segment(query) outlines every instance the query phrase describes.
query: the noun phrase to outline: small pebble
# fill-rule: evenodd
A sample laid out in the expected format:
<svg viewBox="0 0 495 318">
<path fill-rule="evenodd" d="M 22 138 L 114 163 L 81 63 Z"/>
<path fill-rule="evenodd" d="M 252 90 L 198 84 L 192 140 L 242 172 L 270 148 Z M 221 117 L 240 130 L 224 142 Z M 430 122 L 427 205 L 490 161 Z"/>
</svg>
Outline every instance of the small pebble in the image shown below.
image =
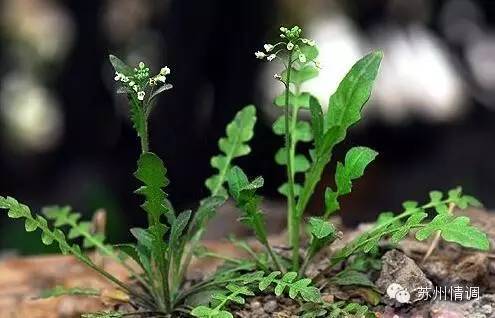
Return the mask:
<svg viewBox="0 0 495 318">
<path fill-rule="evenodd" d="M 485 314 L 490 314 L 494 311 L 493 310 L 492 306 L 491 306 L 487 304 L 481 307 L 480 311 Z"/>
<path fill-rule="evenodd" d="M 250 306 L 252 309 L 256 309 L 261 308 L 261 303 L 259 301 L 255 300 L 254 302 L 253 300 L 250 304 Z"/>
<path fill-rule="evenodd" d="M 277 309 L 278 305 L 276 301 L 274 300 L 269 300 L 263 307 L 263 308 L 266 312 L 271 313 L 275 311 Z"/>
<path fill-rule="evenodd" d="M 334 301 L 334 296 L 331 294 L 323 294 L 321 298 L 324 302 L 329 303 L 333 303 Z"/>
</svg>

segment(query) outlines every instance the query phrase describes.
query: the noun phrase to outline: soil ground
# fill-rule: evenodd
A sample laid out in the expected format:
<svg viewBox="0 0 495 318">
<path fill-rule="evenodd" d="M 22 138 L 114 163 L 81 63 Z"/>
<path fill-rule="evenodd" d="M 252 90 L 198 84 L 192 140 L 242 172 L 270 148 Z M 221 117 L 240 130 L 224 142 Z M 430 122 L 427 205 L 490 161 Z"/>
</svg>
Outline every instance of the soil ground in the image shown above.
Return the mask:
<svg viewBox="0 0 495 318">
<path fill-rule="evenodd" d="M 465 317 L 484 318 L 495 317 L 495 253 L 493 249 L 495 245 L 495 214 L 477 210 L 471 210 L 465 213 L 471 217 L 474 223 L 488 233 L 492 241 L 492 252 L 482 253 L 459 248 L 455 245 L 441 243 L 427 260 L 423 262 L 423 257 L 428 249 L 430 242 L 418 242 L 413 239 L 407 239 L 398 246 L 396 253 L 388 254 L 386 261 L 389 266 L 386 273 L 380 273 L 377 283 L 396 271 L 395 267 L 402 267 L 405 261 L 412 266 L 411 271 L 421 271 L 433 285 L 446 286 L 475 286 L 480 288 L 480 298 L 469 301 L 445 301 L 441 300 L 419 301 L 411 305 L 402 305 L 382 297 L 386 303 L 374 308 L 382 318 L 403 317 L 461 318 Z M 59 285 L 67 287 L 90 287 L 110 290 L 111 286 L 91 271 L 70 257 L 58 256 L 25 257 L 24 258 L 8 257 L 0 261 L 0 318 L 43 318 L 78 317 L 84 312 L 99 310 L 111 305 L 99 298 L 77 297 L 64 297 L 48 299 L 36 299 L 41 291 Z M 297 317 L 298 307 L 292 300 L 265 295 L 249 299 L 245 308 L 236 308 L 236 315 L 243 318 L 288 317 Z M 356 289 L 328 287 L 323 290 L 325 297 L 336 300 L 349 298 L 362 301 L 363 293 L 355 293 Z M 213 271 L 219 262 L 211 260 L 201 260 L 193 265 L 188 273 L 192 276 Z M 206 242 L 207 248 L 233 256 L 241 256 L 230 244 L 215 242 Z M 344 231 L 345 235 L 339 243 L 329 248 L 328 253 L 350 240 L 364 230 L 368 225 L 364 224 L 352 231 Z M 107 270 L 125 281 L 126 271 L 116 264 L 105 260 L 100 260 Z M 408 272 L 403 270 L 401 274 L 387 279 L 402 279 L 407 285 Z M 326 261 L 324 256 L 310 271 L 318 272 L 318 268 L 324 267 Z M 380 290 L 385 295 L 387 291 Z"/>
</svg>

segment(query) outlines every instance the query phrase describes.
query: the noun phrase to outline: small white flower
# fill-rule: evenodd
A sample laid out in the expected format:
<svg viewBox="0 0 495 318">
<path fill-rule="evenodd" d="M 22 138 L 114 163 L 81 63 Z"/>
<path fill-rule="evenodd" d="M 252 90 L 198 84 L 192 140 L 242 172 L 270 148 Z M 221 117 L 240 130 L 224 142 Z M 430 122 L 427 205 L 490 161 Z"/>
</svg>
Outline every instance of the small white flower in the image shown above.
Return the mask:
<svg viewBox="0 0 495 318">
<path fill-rule="evenodd" d="M 278 74 L 276 73 L 273 75 L 274 79 L 281 80 L 281 76 Z"/>
<path fill-rule="evenodd" d="M 301 41 L 303 44 L 307 44 L 309 40 L 305 38 L 302 38 Z"/>
<path fill-rule="evenodd" d="M 255 54 L 256 58 L 261 59 L 265 58 L 266 56 L 266 54 L 260 51 L 259 51 L 255 52 Z"/>
<path fill-rule="evenodd" d="M 274 47 L 273 45 L 269 44 L 265 44 L 264 47 L 264 49 L 268 52 L 272 51 Z"/>
<path fill-rule="evenodd" d="M 119 81 L 121 78 L 122 76 L 123 75 L 117 72 L 115 73 L 116 75 L 114 78 L 115 81 Z"/>
<path fill-rule="evenodd" d="M 145 96 L 145 92 L 143 91 L 139 91 L 137 95 L 138 96 L 138 100 L 143 101 Z"/>
<path fill-rule="evenodd" d="M 138 91 L 138 87 L 139 86 L 135 85 L 133 86 L 133 90 L 137 92 Z"/>
<path fill-rule="evenodd" d="M 290 41 L 287 45 L 287 50 L 291 51 L 294 47 L 294 44 L 291 42 Z"/>
<path fill-rule="evenodd" d="M 130 81 L 129 84 L 130 87 L 132 87 L 136 84 L 135 83 L 134 81 Z"/>
<path fill-rule="evenodd" d="M 129 80 L 129 78 L 128 77 L 121 74 L 121 80 L 123 83 L 127 83 Z"/>
<path fill-rule="evenodd" d="M 280 27 L 280 31 L 282 32 L 286 32 L 289 30 L 285 27 Z"/>
<path fill-rule="evenodd" d="M 300 62 L 302 63 L 306 63 L 307 59 L 306 60 L 306 55 L 302 53 L 298 56 Z"/>
<path fill-rule="evenodd" d="M 155 78 L 158 82 L 159 81 L 165 83 L 166 79 L 166 76 L 162 75 L 160 75 Z"/>
<path fill-rule="evenodd" d="M 155 86 L 156 85 L 155 78 L 150 78 L 149 81 L 149 85 L 151 86 Z"/>
<path fill-rule="evenodd" d="M 308 40 L 307 44 L 310 46 L 315 46 L 316 44 L 317 43 L 313 40 Z"/>
<path fill-rule="evenodd" d="M 142 69 L 145 67 L 145 66 L 144 62 L 139 62 L 139 68 Z"/>
<path fill-rule="evenodd" d="M 284 34 L 280 34 L 281 39 L 282 38 L 285 38 L 285 35 Z"/>
<path fill-rule="evenodd" d="M 274 54 L 272 54 L 268 56 L 267 59 L 269 61 L 273 61 L 271 60 L 275 59 L 276 55 Z"/>
<path fill-rule="evenodd" d="M 160 74 L 161 75 L 165 76 L 170 74 L 170 72 L 171 72 L 169 67 L 166 66 L 162 68 L 161 67 Z"/>
</svg>

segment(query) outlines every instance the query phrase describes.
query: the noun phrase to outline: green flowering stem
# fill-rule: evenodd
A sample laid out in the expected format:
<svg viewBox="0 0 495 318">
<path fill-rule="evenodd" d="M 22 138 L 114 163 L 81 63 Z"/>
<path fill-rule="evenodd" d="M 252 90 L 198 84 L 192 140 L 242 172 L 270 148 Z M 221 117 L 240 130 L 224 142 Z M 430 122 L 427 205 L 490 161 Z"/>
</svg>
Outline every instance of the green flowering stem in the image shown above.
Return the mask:
<svg viewBox="0 0 495 318">
<path fill-rule="evenodd" d="M 285 84 L 285 108 L 284 112 L 285 126 L 285 144 L 287 160 L 286 170 L 288 181 L 288 194 L 287 198 L 288 210 L 288 226 L 289 244 L 292 249 L 292 264 L 293 270 L 298 270 L 299 266 L 300 229 L 300 224 L 298 216 L 296 214 L 295 205 L 296 207 L 294 188 L 294 166 L 295 146 L 293 138 L 293 133 L 297 119 L 297 109 L 294 105 L 290 110 L 290 82 L 292 66 L 292 58 L 293 54 L 291 50 L 288 57 L 287 76 Z"/>
</svg>

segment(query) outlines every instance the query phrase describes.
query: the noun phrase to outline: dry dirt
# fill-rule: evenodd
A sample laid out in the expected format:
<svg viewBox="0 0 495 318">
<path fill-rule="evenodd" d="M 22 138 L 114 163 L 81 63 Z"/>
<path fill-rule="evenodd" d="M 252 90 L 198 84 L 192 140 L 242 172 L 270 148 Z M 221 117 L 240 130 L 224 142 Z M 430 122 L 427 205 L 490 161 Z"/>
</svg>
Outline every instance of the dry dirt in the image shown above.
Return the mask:
<svg viewBox="0 0 495 318">
<path fill-rule="evenodd" d="M 42 300 L 36 298 L 42 290 L 59 285 L 67 287 L 89 287 L 105 289 L 112 288 L 105 281 L 70 257 L 56 256 L 41 256 L 43 257 L 9 258 L 0 261 L 0 318 L 38 318 L 79 317 L 81 313 L 102 309 L 106 305 L 98 298 L 64 297 Z M 429 242 L 421 243 L 411 239 L 406 239 L 397 247 L 409 257 L 433 284 L 473 286 L 480 286 L 482 296 L 478 300 L 463 303 L 444 301 L 419 302 L 412 306 L 398 306 L 392 303 L 376 307 L 382 318 L 405 317 L 459 318 L 464 317 L 482 318 L 495 317 L 495 254 L 493 249 L 490 253 L 479 253 L 459 248 L 451 244 L 441 243 L 431 256 L 423 263 L 422 259 L 428 248 Z M 267 295 L 249 299 L 245 308 L 238 308 L 236 312 L 238 317 L 247 318 L 284 317 L 296 317 L 298 306 L 290 300 Z M 490 236 L 495 247 L 495 214 L 477 210 L 472 210 L 467 213 L 476 225 L 484 229 Z M 189 272 L 190 277 L 213 271 L 218 263 L 211 260 L 202 260 L 194 263 Z M 207 248 L 233 256 L 242 256 L 228 243 L 206 242 Z M 103 264 L 106 270 L 125 281 L 126 271 L 114 263 L 105 260 Z M 357 296 L 345 290 L 326 289 L 333 291 L 325 297 L 338 299 L 338 297 L 353 297 Z M 350 240 L 368 226 L 363 225 L 352 231 L 345 231 L 346 234 L 338 245 Z M 321 262 L 308 270 L 316 272 L 325 265 L 324 257 Z M 389 260 L 390 271 L 394 271 L 394 266 L 403 266 Z M 332 246 L 329 253 L 337 246 Z"/>
</svg>

